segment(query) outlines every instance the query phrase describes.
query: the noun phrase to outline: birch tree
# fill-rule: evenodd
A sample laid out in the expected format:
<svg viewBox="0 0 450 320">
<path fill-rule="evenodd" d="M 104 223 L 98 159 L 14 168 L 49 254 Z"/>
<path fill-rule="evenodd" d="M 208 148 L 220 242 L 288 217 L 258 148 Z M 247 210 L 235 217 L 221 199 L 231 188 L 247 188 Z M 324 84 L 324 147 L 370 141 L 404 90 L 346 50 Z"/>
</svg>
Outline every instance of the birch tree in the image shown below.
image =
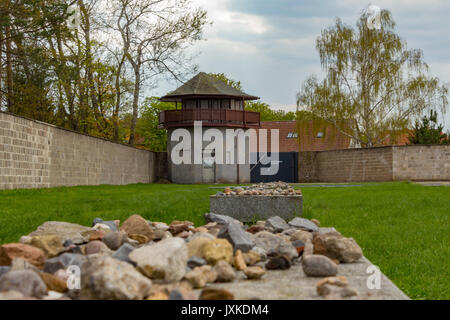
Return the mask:
<svg viewBox="0 0 450 320">
<path fill-rule="evenodd" d="M 406 42 L 395 32 L 395 23 L 390 12 L 382 9 L 381 16 L 381 29 L 369 29 L 367 22 L 367 14 L 362 14 L 355 29 L 345 24 L 338 18 L 334 25 L 322 31 L 316 42 L 316 48 L 319 53 L 322 67 L 326 75 L 320 82 L 315 75 L 306 80 L 297 96 L 297 105 L 338 128 L 342 133 L 352 138 L 362 147 L 371 147 L 382 142 L 388 133 L 395 140 L 395 134 L 407 128 L 428 109 L 435 109 L 445 113 L 448 106 L 448 88 L 440 83 L 439 79 L 428 74 L 429 69 L 423 58 L 423 51 L 416 49 L 409 49 Z M 353 125 L 349 126 L 349 120 Z"/>
</svg>

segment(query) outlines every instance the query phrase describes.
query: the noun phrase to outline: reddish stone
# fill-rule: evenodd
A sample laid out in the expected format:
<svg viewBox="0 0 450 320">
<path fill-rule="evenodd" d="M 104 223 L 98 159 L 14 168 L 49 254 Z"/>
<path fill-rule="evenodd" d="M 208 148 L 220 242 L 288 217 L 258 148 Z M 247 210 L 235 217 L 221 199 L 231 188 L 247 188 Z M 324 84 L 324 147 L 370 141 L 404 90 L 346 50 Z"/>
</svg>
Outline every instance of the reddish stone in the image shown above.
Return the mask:
<svg viewBox="0 0 450 320">
<path fill-rule="evenodd" d="M 128 219 L 124 221 L 120 229 L 120 230 L 125 232 L 128 234 L 140 234 L 145 236 L 150 240 L 154 239 L 153 238 L 153 230 L 148 223 L 144 218 L 138 215 L 133 215 L 128 218 Z"/>
<path fill-rule="evenodd" d="M 181 223 L 179 224 L 172 224 L 169 226 L 169 230 L 173 236 L 180 233 L 184 231 L 188 231 L 190 226 L 190 225 L 185 223 Z"/>
<path fill-rule="evenodd" d="M 18 243 L 11 243 L 0 246 L 0 266 L 6 266 L 10 265 L 13 259 L 17 258 L 21 258 L 25 260 L 39 268 L 42 268 L 45 262 L 45 255 L 43 250 L 29 245 Z"/>
<path fill-rule="evenodd" d="M 246 231 L 250 233 L 255 234 L 259 232 L 264 231 L 264 226 L 262 225 L 254 225 L 250 227 L 246 230 Z"/>
<path fill-rule="evenodd" d="M 186 224 L 190 226 L 194 226 L 194 223 L 190 221 L 185 220 L 185 221 L 174 220 L 174 222 L 173 220 L 169 226 L 171 225 L 180 224 Z"/>
<path fill-rule="evenodd" d="M 63 293 L 63 292 L 67 291 L 67 281 L 63 280 L 56 276 L 48 273 L 42 272 L 39 275 L 43 281 L 46 285 L 48 290 L 50 291 L 54 291 Z"/>
<path fill-rule="evenodd" d="M 104 238 L 105 234 L 102 230 L 93 230 L 91 234 L 90 235 L 89 241 L 102 240 Z"/>
<path fill-rule="evenodd" d="M 196 233 L 208 233 L 208 229 L 205 227 L 198 227 L 194 229 L 193 232 Z"/>
<path fill-rule="evenodd" d="M 199 300 L 232 300 L 234 299 L 234 295 L 230 292 L 224 289 L 208 288 L 204 288 L 206 289 L 203 289 L 199 297 Z"/>
<path fill-rule="evenodd" d="M 296 249 L 299 256 L 303 253 L 305 246 L 304 242 L 303 242 L 299 240 L 295 240 L 297 241 L 293 241 L 292 244 Z"/>
<path fill-rule="evenodd" d="M 299 256 L 302 255 L 302 254 L 304 250 L 304 246 L 299 246 L 301 247 L 296 247 L 297 252 Z"/>
<path fill-rule="evenodd" d="M 191 234 L 191 233 L 187 231 L 183 231 L 175 235 L 175 237 L 179 237 L 184 239 L 188 238 Z"/>
</svg>

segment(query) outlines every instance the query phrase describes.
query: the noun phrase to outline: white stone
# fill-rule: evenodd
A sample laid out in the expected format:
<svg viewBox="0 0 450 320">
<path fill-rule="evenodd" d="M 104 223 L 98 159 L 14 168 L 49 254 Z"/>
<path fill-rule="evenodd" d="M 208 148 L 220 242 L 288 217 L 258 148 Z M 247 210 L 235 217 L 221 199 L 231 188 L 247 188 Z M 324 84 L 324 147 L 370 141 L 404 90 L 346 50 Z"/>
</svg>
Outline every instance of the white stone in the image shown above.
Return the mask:
<svg viewBox="0 0 450 320">
<path fill-rule="evenodd" d="M 180 238 L 175 237 L 166 239 L 151 245 L 142 247 L 131 252 L 129 255 L 130 260 L 136 263 L 139 270 L 148 277 L 155 279 L 164 279 L 167 281 L 178 281 L 182 279 L 185 274 L 188 257 L 188 249 L 184 240 Z"/>
<path fill-rule="evenodd" d="M 131 264 L 103 255 L 91 255 L 87 263 L 83 267 L 81 282 L 82 287 L 80 293 L 80 299 L 102 299 L 139 300 L 145 298 L 149 293 L 151 288 L 152 282 L 135 269 Z"/>
</svg>

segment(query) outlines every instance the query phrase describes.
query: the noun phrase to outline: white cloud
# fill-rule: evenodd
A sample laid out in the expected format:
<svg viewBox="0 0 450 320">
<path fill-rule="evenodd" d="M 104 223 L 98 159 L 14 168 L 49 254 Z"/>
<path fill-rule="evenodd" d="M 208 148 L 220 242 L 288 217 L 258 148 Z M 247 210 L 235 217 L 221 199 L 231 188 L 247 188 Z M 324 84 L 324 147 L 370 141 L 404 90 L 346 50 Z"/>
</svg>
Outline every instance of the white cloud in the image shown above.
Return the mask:
<svg viewBox="0 0 450 320">
<path fill-rule="evenodd" d="M 260 35 L 265 33 L 270 30 L 270 26 L 265 18 L 258 16 L 236 11 L 232 11 L 227 8 L 225 0 L 193 0 L 194 4 L 207 10 L 209 18 L 213 21 L 213 30 L 208 33 L 211 35 L 217 35 L 224 31 L 230 33 L 230 32 L 247 33 Z"/>
<path fill-rule="evenodd" d="M 335 17 L 340 16 L 346 24 L 354 26 L 360 13 L 371 3 L 390 10 L 397 24 L 397 30 L 401 37 L 408 42 L 408 47 L 423 49 L 426 61 L 430 66 L 430 74 L 438 77 L 445 82 L 450 82 L 450 64 L 448 60 L 450 53 L 450 44 L 448 40 L 448 17 L 450 13 L 450 0 L 341 0 L 322 2 L 315 4 L 308 1 L 274 1 L 248 0 L 240 2 L 229 0 L 191 0 L 195 5 L 205 8 L 213 24 L 205 30 L 205 41 L 195 46 L 201 53 L 197 60 L 201 70 L 207 72 L 223 72 L 235 80 L 240 80 L 247 92 L 258 96 L 274 108 L 289 110 L 295 110 L 296 95 L 303 81 L 312 73 L 322 77 L 319 58 L 315 48 L 315 41 L 323 28 L 332 25 Z M 162 93 L 173 89 L 173 85 L 163 85 L 164 89 Z M 445 122 L 450 129 L 450 109 Z M 283 2 L 285 7 L 279 7 Z"/>
</svg>

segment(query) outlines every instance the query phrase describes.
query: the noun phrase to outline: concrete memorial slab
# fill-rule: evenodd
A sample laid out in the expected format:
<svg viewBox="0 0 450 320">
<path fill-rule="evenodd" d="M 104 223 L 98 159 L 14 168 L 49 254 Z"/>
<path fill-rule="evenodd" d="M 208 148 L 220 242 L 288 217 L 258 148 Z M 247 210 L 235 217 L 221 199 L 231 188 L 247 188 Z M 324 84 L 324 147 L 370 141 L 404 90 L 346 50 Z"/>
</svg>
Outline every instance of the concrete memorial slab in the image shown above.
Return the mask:
<svg viewBox="0 0 450 320">
<path fill-rule="evenodd" d="M 301 263 L 293 264 L 288 270 L 267 270 L 265 275 L 257 281 L 245 279 L 245 275 L 239 274 L 238 279 L 233 282 L 223 283 L 212 283 L 207 287 L 225 289 L 232 293 L 235 299 L 242 300 L 256 299 L 267 300 L 320 300 L 325 299 L 317 293 L 317 283 L 324 278 L 318 277 L 308 277 L 303 271 Z M 356 291 L 357 295 L 350 298 L 360 300 L 409 300 L 409 297 L 394 284 L 387 276 L 380 272 L 380 276 L 379 289 L 372 286 L 371 280 L 375 279 L 376 275 L 373 271 L 373 265 L 366 257 L 362 257 L 358 261 L 351 263 L 342 263 L 337 265 L 338 269 L 337 276 L 344 276 L 348 281 L 348 286 Z M 325 233 L 335 229 L 329 228 L 321 228 L 319 232 Z"/>
<path fill-rule="evenodd" d="M 295 190 L 285 183 L 281 182 L 274 182 L 272 183 L 261 183 L 246 187 L 241 187 L 225 188 L 224 192 L 219 192 L 210 197 L 210 212 L 230 216 L 238 220 L 246 222 L 260 220 L 264 220 L 274 216 L 278 216 L 286 220 L 290 220 L 296 216 L 301 216 L 303 199 L 300 190 Z"/>
</svg>

